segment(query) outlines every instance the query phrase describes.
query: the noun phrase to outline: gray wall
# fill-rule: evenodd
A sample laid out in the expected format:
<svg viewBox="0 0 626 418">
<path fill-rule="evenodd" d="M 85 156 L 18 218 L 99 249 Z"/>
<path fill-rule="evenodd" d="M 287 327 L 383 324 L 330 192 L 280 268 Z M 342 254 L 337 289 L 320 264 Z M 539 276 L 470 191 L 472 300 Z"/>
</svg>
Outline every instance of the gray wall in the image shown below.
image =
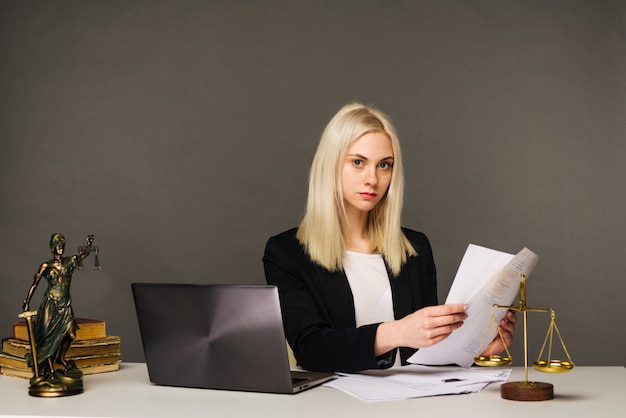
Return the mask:
<svg viewBox="0 0 626 418">
<path fill-rule="evenodd" d="M 123 336 L 123 361 L 143 361 L 130 287 L 132 281 L 167 281 L 217 283 L 264 283 L 261 259 L 266 238 L 299 223 L 305 201 L 308 170 L 320 133 L 331 115 L 347 101 L 357 100 L 383 108 L 396 123 L 405 152 L 407 185 L 404 225 L 427 233 L 433 244 L 439 273 L 440 299 L 444 300 L 467 244 L 472 243 L 515 253 L 526 245 L 542 257 L 529 280 L 529 305 L 556 309 L 557 322 L 574 361 L 581 365 L 624 365 L 625 330 L 619 305 L 626 290 L 623 260 L 626 212 L 624 157 L 626 153 L 626 5 L 619 1 L 251 1 L 24 1 L 0 1 L 0 229 L 3 243 L 0 255 L 0 331 L 7 337 L 38 265 L 49 258 L 48 239 L 53 231 L 65 233 L 71 253 L 92 233 L 100 247 L 103 270 L 76 272 L 73 284 L 74 307 L 78 316 L 107 319 L 109 333 Z M 547 317 L 530 314 L 531 360 L 537 355 L 547 327 Z M 520 366 L 522 340 L 518 338 L 513 352 Z"/>
</svg>

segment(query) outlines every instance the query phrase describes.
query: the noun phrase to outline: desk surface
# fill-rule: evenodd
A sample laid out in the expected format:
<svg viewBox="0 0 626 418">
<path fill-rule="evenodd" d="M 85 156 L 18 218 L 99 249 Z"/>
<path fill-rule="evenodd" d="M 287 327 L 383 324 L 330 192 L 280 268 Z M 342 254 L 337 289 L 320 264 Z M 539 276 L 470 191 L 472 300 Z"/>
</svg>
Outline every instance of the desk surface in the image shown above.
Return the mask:
<svg viewBox="0 0 626 418">
<path fill-rule="evenodd" d="M 541 402 L 518 402 L 500 399 L 500 385 L 490 385 L 479 393 L 372 403 L 367 403 L 341 392 L 325 387 L 319 387 L 294 395 L 281 395 L 167 387 L 150 384 L 145 364 L 122 363 L 120 371 L 84 377 L 85 392 L 81 395 L 59 398 L 35 398 L 28 396 L 28 380 L 0 375 L 0 416 L 14 416 L 127 417 L 204 417 L 208 416 L 231 417 L 325 417 L 412 417 L 428 415 L 442 417 L 500 417 L 513 418 L 544 417 L 609 416 L 616 411 L 626 411 L 626 367 L 578 367 L 566 374 L 546 374 L 530 370 L 528 379 L 554 384 L 555 399 Z M 510 381 L 523 380 L 523 368 L 514 368 Z"/>
</svg>

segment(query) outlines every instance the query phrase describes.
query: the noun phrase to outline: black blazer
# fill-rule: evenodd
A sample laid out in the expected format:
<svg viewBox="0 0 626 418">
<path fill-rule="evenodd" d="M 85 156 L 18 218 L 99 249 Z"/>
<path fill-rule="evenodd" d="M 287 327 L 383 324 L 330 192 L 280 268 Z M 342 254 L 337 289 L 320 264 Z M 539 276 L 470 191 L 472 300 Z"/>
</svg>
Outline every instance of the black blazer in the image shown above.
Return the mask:
<svg viewBox="0 0 626 418">
<path fill-rule="evenodd" d="M 374 344 L 378 324 L 356 327 L 355 312 L 352 294 L 345 272 L 341 271 L 333 273 L 313 262 L 306 253 L 296 237 L 295 228 L 268 239 L 263 260 L 267 284 L 278 285 L 286 337 L 300 366 L 308 370 L 321 371 L 340 371 L 353 372 L 368 369 L 391 367 L 395 359 L 395 350 L 383 356 L 375 357 Z M 407 260 L 398 277 L 390 277 L 395 319 L 399 319 L 423 307 L 437 304 L 436 272 L 430 244 L 425 234 L 403 228 L 404 233 L 419 254 Z M 403 365 L 416 350 L 402 347 L 400 351 Z"/>
</svg>

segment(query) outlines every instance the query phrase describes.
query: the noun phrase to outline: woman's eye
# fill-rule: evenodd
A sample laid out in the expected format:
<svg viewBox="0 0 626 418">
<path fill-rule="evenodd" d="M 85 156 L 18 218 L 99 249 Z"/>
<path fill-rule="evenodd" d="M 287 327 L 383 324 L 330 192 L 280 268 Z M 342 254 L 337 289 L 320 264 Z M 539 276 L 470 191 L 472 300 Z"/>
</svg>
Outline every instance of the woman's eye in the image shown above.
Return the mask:
<svg viewBox="0 0 626 418">
<path fill-rule="evenodd" d="M 390 162 L 384 161 L 380 163 L 379 166 L 382 169 L 388 169 L 392 167 L 392 164 Z"/>
<path fill-rule="evenodd" d="M 357 160 L 353 160 L 353 165 L 357 167 L 359 167 L 363 165 L 363 161 L 359 159 L 355 159 Z"/>
</svg>

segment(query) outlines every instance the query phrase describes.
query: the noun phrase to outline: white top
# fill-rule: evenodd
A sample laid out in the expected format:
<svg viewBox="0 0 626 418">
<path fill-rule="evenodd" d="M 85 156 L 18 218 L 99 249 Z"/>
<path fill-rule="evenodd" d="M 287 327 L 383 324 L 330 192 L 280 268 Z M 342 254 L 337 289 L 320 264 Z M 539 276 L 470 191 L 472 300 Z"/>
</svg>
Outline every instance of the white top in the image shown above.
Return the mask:
<svg viewBox="0 0 626 418">
<path fill-rule="evenodd" d="M 346 251 L 343 262 L 343 266 L 350 285 L 354 300 L 356 324 L 357 327 L 369 324 L 395 320 L 391 288 L 388 275 L 382 255 L 378 254 L 369 254 Z M 402 361 L 397 354 L 393 368 L 400 366 Z"/>
</svg>

